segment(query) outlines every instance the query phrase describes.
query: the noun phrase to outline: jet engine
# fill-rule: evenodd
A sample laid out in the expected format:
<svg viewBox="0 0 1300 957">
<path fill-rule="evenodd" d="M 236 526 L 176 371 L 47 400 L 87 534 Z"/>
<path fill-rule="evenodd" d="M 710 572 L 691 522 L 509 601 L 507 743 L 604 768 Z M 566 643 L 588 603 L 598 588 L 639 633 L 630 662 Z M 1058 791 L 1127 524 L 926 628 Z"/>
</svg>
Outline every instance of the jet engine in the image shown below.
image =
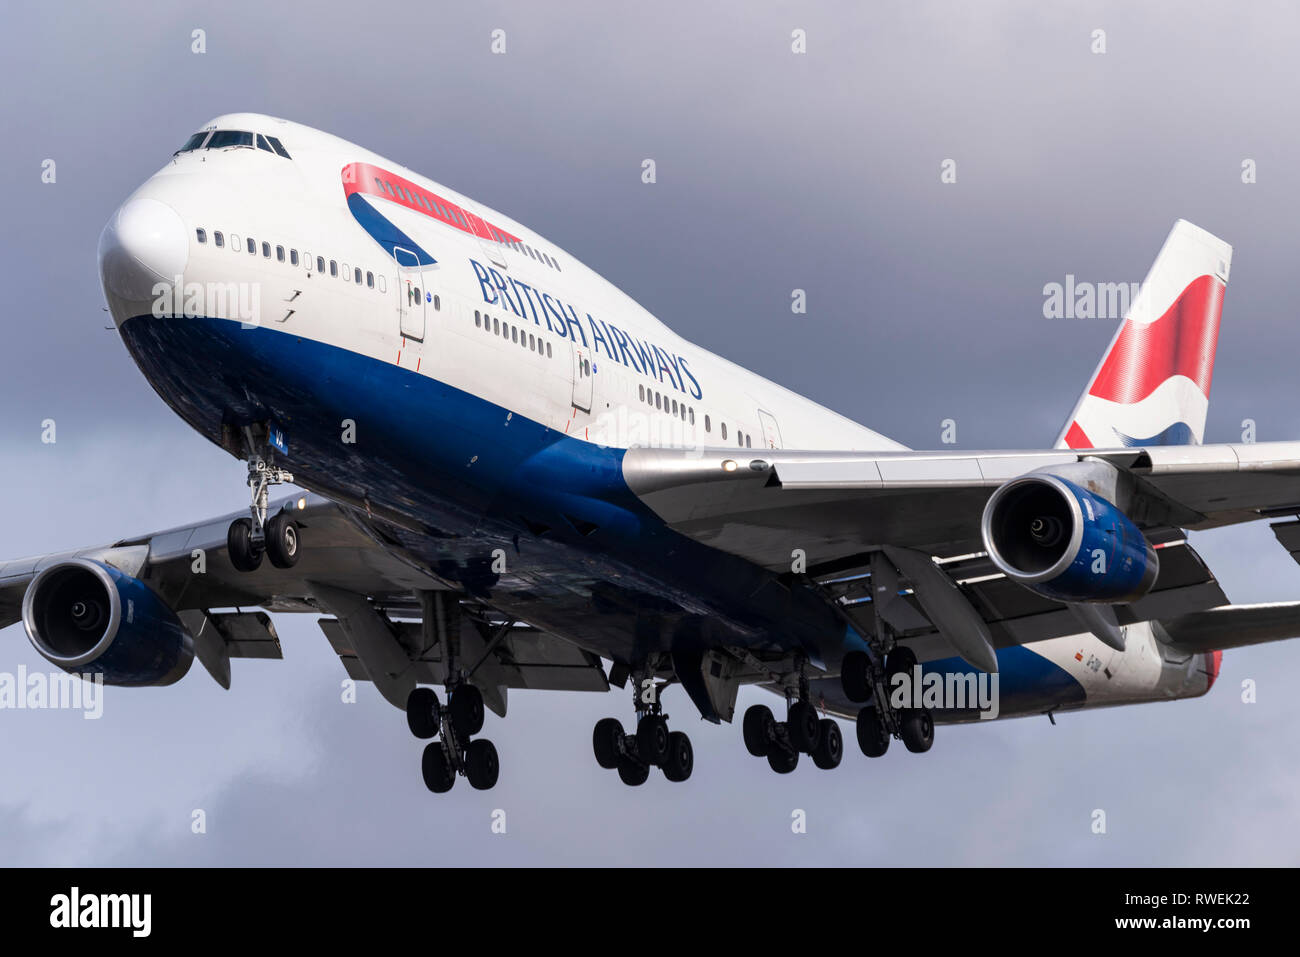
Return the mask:
<svg viewBox="0 0 1300 957">
<path fill-rule="evenodd" d="M 42 656 L 65 671 L 78 674 L 102 674 L 105 684 L 133 686 L 168 685 L 186 675 L 194 656 L 191 635 L 170 608 L 145 583 L 109 565 L 89 559 L 79 558 L 59 562 L 42 570 L 28 586 L 23 600 L 22 617 L 29 639 Z"/>
<path fill-rule="evenodd" d="M 983 513 L 981 531 L 986 550 L 997 567 L 1011 579 L 1044 596 L 1065 602 L 1126 603 L 1140 598 L 1151 589 L 1159 570 L 1158 555 L 1135 524 L 1111 502 L 1061 477 L 1045 473 L 1033 473 L 1008 481 L 991 496 Z"/>
</svg>

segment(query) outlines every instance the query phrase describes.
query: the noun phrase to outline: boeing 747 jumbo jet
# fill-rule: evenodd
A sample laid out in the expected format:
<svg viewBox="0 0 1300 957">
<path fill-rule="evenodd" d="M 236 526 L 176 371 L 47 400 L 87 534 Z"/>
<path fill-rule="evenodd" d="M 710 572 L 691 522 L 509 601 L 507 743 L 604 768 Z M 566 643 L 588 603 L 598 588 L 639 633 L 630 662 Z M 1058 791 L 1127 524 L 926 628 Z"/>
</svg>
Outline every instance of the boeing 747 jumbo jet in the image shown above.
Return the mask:
<svg viewBox="0 0 1300 957">
<path fill-rule="evenodd" d="M 364 148 L 302 125 L 257 114 L 227 114 L 203 126 L 115 212 L 100 237 L 99 264 L 106 302 L 130 354 L 159 396 L 197 432 L 248 464 L 249 510 L 93 548 L 0 563 L 0 626 L 22 620 L 34 648 L 58 669 L 124 686 L 170 685 L 197 659 L 226 688 L 233 658 L 281 658 L 271 613 L 313 613 L 348 677 L 371 683 L 426 744 L 421 768 L 428 789 L 445 793 L 461 775 L 478 790 L 498 781 L 498 751 L 482 734 L 485 708 L 505 716 L 509 689 L 629 692 L 635 724 L 604 718 L 593 731 L 595 761 L 637 786 L 657 767 L 670 782 L 686 781 L 694 765 L 690 738 L 667 724 L 665 692 L 712 722 L 732 722 L 739 686 L 755 683 L 785 699 L 781 710 L 754 704 L 742 717 L 744 747 L 784 774 L 808 754 L 819 769 L 842 763 L 841 718 L 854 722 L 860 751 L 879 757 L 896 737 L 913 753 L 931 748 L 935 724 L 1201 696 L 1213 686 L 1224 649 L 1300 635 L 1300 603 L 1234 607 L 1186 539 L 1186 532 L 1270 517 L 1283 548 L 1300 555 L 1300 442 L 1201 445 L 1231 247 L 1198 227 L 1178 222 L 1053 448 L 1027 451 L 913 451 L 686 341 L 570 254 L 519 222 Z M 272 501 L 273 486 L 290 483 L 310 492 Z"/>
</svg>

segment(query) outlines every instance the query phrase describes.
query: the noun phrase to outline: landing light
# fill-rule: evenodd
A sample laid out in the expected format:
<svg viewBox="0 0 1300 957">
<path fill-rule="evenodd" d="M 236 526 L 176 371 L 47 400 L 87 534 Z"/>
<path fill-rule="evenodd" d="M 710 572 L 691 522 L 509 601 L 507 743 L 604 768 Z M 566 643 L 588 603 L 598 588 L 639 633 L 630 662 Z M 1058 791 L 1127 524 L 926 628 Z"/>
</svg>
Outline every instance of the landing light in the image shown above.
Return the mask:
<svg viewBox="0 0 1300 957">
<path fill-rule="evenodd" d="M 304 510 L 306 507 L 306 501 L 305 497 L 300 497 L 296 503 L 298 510 Z"/>
<path fill-rule="evenodd" d="M 737 463 L 733 460 L 728 459 L 723 461 L 722 466 L 723 470 L 727 472 L 732 472 L 736 471 L 738 467 Z"/>
</svg>

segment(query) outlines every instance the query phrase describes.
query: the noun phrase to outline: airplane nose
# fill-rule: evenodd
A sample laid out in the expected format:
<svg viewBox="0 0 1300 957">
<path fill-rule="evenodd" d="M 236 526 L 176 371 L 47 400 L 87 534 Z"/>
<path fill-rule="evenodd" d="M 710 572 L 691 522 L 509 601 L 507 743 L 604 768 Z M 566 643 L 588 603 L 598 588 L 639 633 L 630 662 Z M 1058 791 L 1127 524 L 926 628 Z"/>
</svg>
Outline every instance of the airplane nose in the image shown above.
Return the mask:
<svg viewBox="0 0 1300 957">
<path fill-rule="evenodd" d="M 130 200 L 117 210 L 101 234 L 98 253 L 101 279 L 107 290 L 128 301 L 153 300 L 155 287 L 158 282 L 174 283 L 177 276 L 183 273 L 188 261 L 189 245 L 186 228 L 179 214 L 167 204 L 151 198 L 136 198 Z"/>
</svg>

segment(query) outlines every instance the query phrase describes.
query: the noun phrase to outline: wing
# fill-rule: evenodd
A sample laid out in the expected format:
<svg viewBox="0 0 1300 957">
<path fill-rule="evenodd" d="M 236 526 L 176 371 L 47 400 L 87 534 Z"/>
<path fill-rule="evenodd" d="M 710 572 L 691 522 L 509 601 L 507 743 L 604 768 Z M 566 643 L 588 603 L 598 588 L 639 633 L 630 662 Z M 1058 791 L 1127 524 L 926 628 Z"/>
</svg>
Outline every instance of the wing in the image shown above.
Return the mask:
<svg viewBox="0 0 1300 957">
<path fill-rule="evenodd" d="M 1037 594 L 1009 580 L 988 557 L 981 533 L 982 513 L 991 495 L 1005 483 L 1035 471 L 1065 470 L 1101 462 L 1124 488 L 1137 524 L 1159 552 L 1160 575 L 1144 598 L 1114 607 L 1114 625 L 1196 612 L 1225 604 L 1226 598 L 1208 569 L 1186 542 L 1183 529 L 1203 529 L 1300 512 L 1300 442 L 1082 450 L 966 452 L 809 452 L 778 450 L 631 450 L 622 465 L 628 486 L 671 527 L 692 538 L 785 574 L 805 574 L 861 633 L 874 633 L 871 620 L 878 610 L 898 633 L 931 658 L 959 653 L 975 664 L 987 663 L 991 648 L 1099 629 L 1096 620 L 1081 622 L 1078 608 Z M 910 584 L 878 609 L 871 601 L 873 554 L 890 556 L 888 573 Z M 948 586 L 955 586 L 966 601 L 953 602 Z"/>
<path fill-rule="evenodd" d="M 230 658 L 282 658 L 278 637 L 269 615 L 247 609 L 325 614 L 320 626 L 352 678 L 373 681 L 386 699 L 401 708 L 416 683 L 440 681 L 445 677 L 444 649 L 454 643 L 463 661 L 477 662 L 488 706 L 504 715 L 507 689 L 608 690 L 600 658 L 556 636 L 504 618 L 479 600 L 470 602 L 450 584 L 389 543 L 378 524 L 352 509 L 311 493 L 274 503 L 270 514 L 289 509 L 307 544 L 294 567 L 283 569 L 265 562 L 254 572 L 236 571 L 226 553 L 227 529 L 243 512 L 95 547 L 0 562 L 0 628 L 19 622 L 28 587 L 41 570 L 75 559 L 90 559 L 142 582 L 178 617 L 192 640 L 194 654 L 221 685 L 230 687 Z M 440 609 L 438 628 L 408 621 L 432 604 Z"/>
</svg>

